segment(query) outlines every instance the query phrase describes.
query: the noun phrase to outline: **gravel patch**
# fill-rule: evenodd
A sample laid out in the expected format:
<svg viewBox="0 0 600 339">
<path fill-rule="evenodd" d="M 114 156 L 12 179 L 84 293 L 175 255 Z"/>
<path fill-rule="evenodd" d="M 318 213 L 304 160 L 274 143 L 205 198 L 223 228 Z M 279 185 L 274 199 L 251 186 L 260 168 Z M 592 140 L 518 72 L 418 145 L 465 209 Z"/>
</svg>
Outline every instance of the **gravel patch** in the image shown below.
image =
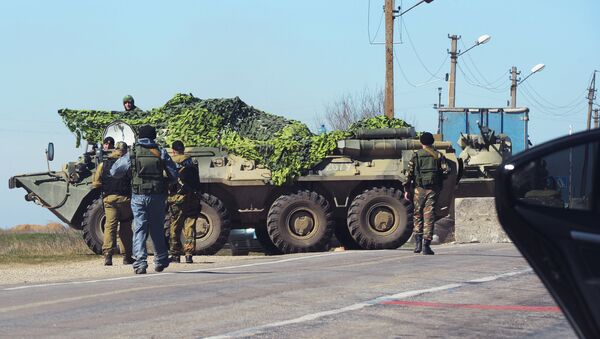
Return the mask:
<svg viewBox="0 0 600 339">
<path fill-rule="evenodd" d="M 5 285 L 23 285 L 81 280 L 109 278 L 133 275 L 133 270 L 132 265 L 123 265 L 121 261 L 123 257 L 119 256 L 113 257 L 113 266 L 103 266 L 103 257 L 97 256 L 90 260 L 73 262 L 61 262 L 43 263 L 34 265 L 28 264 L 20 264 L 0 265 L 0 286 Z M 164 271 L 183 271 L 213 267 L 231 263 L 255 259 L 268 258 L 264 256 L 220 256 L 194 256 L 194 263 L 190 264 L 181 263 L 172 264 Z M 149 265 L 148 274 L 155 274 L 153 267 L 153 257 L 149 256 L 148 261 Z"/>
</svg>

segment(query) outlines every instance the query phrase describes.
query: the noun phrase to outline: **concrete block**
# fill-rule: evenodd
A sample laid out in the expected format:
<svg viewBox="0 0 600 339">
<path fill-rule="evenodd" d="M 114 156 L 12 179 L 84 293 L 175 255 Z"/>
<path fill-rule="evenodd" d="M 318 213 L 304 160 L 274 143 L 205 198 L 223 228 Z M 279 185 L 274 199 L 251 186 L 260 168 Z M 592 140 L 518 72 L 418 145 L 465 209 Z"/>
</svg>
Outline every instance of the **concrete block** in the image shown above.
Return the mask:
<svg viewBox="0 0 600 339">
<path fill-rule="evenodd" d="M 455 198 L 455 241 L 461 243 L 479 242 L 480 243 L 504 243 L 511 242 L 503 230 L 498 220 L 493 197 L 479 197 L 475 198 Z"/>
</svg>

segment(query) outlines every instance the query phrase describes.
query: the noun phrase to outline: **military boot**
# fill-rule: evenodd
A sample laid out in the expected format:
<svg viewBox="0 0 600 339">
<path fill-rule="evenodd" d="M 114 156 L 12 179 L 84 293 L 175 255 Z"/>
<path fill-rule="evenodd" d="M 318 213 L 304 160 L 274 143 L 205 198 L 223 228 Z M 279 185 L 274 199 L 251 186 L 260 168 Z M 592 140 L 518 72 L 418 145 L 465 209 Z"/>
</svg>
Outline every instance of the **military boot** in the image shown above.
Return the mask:
<svg viewBox="0 0 600 339">
<path fill-rule="evenodd" d="M 423 254 L 426 255 L 433 255 L 435 254 L 430 247 L 431 241 L 432 240 L 427 240 L 426 238 L 423 242 Z"/>
<path fill-rule="evenodd" d="M 193 263 L 192 255 L 186 255 L 185 258 L 185 262 L 189 264 Z"/>
<path fill-rule="evenodd" d="M 106 254 L 104 254 L 104 266 L 112 266 L 112 254 L 108 253 Z"/>
<path fill-rule="evenodd" d="M 132 258 L 131 254 L 125 254 L 123 258 L 123 264 L 125 265 L 129 265 L 134 263 L 134 259 Z"/>
<path fill-rule="evenodd" d="M 415 246 L 414 253 L 421 253 L 422 249 L 422 234 L 414 234 Z"/>
</svg>

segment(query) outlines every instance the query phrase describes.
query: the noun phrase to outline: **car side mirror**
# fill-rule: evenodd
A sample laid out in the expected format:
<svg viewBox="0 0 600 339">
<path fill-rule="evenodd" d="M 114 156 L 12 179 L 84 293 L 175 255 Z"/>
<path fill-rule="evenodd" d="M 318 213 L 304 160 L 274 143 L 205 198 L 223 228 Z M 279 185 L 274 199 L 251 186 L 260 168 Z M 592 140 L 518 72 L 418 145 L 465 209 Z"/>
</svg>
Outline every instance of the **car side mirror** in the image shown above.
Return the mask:
<svg viewBox="0 0 600 339">
<path fill-rule="evenodd" d="M 50 142 L 47 147 L 46 152 L 46 157 L 47 161 L 53 161 L 54 157 L 54 146 L 52 142 Z"/>
</svg>

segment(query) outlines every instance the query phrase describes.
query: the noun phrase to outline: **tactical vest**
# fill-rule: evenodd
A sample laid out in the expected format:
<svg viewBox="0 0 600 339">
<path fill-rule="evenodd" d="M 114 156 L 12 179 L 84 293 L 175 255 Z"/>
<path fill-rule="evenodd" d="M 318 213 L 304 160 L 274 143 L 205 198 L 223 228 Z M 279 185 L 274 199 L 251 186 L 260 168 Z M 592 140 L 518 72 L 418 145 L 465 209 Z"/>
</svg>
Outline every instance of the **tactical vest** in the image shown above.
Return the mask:
<svg viewBox="0 0 600 339">
<path fill-rule="evenodd" d="M 441 167 L 441 159 L 442 155 L 438 152 L 432 149 L 421 149 L 416 152 L 416 162 L 415 181 L 418 187 L 428 188 L 441 187 L 443 180 L 443 175 Z"/>
<path fill-rule="evenodd" d="M 160 151 L 155 147 L 146 147 L 140 144 L 136 144 L 131 155 L 132 183 L 132 193 L 145 195 L 152 194 L 167 194 L 167 183 L 163 173 L 165 169 L 164 161 L 161 158 Z"/>
<path fill-rule="evenodd" d="M 102 193 L 103 197 L 110 195 L 131 196 L 132 188 L 131 183 L 131 179 L 128 175 L 118 179 L 110 176 L 110 170 L 118 158 L 108 158 L 107 160 L 103 161 L 101 177 L 102 183 Z"/>
<path fill-rule="evenodd" d="M 179 174 L 180 181 L 184 184 L 183 187 L 178 184 L 178 190 L 185 188 L 186 193 L 192 191 L 198 191 L 200 187 L 199 171 L 197 162 L 193 161 L 189 155 L 177 154 L 171 157 L 175 163 Z"/>
</svg>

